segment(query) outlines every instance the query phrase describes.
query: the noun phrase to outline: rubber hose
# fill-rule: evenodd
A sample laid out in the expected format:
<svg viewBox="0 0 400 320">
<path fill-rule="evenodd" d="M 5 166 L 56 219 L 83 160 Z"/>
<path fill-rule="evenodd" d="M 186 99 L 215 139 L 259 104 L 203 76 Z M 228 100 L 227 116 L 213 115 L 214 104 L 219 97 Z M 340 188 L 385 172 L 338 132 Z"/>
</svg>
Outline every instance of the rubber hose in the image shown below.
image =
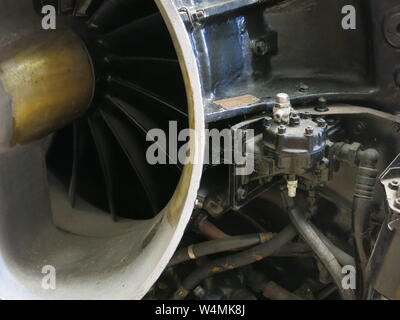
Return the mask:
<svg viewBox="0 0 400 320">
<path fill-rule="evenodd" d="M 255 234 L 235 236 L 224 239 L 220 239 L 204 242 L 187 247 L 179 250 L 173 257 L 168 265 L 168 267 L 193 259 L 196 259 L 203 256 L 219 253 L 227 251 L 241 249 L 259 244 L 267 241 L 272 238 L 272 233 L 263 233 L 261 234 Z"/>
<path fill-rule="evenodd" d="M 344 289 L 342 285 L 342 268 L 335 257 L 321 239 L 317 233 L 297 207 L 296 207 L 293 199 L 287 198 L 288 212 L 290 219 L 302 237 L 307 243 L 318 257 L 329 273 L 337 286 L 342 299 L 347 300 L 355 300 L 355 295 L 353 289 Z"/>
<path fill-rule="evenodd" d="M 172 299 L 177 300 L 182 300 L 203 280 L 211 276 L 225 271 L 234 269 L 257 262 L 273 254 L 277 250 L 292 240 L 298 234 L 295 228 L 291 224 L 283 229 L 280 233 L 277 234 L 269 241 L 242 252 L 215 260 L 199 268 L 190 274 L 184 281 L 181 288 L 176 291 Z"/>
</svg>

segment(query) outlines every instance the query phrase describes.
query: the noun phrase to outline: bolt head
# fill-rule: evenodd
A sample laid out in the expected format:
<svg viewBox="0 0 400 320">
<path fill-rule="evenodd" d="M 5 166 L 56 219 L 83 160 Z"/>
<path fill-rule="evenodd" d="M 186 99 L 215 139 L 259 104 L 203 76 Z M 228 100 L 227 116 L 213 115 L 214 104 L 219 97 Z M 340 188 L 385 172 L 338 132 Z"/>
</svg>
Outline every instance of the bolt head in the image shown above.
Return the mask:
<svg viewBox="0 0 400 320">
<path fill-rule="evenodd" d="M 195 208 L 197 209 L 201 209 L 203 206 L 203 201 L 201 199 L 197 198 L 195 201 Z"/>
<path fill-rule="evenodd" d="M 269 49 L 268 43 L 265 40 L 261 39 L 254 42 L 254 44 L 253 49 L 255 54 L 260 55 L 264 55 L 268 53 Z"/>
<path fill-rule="evenodd" d="M 306 135 L 310 135 L 313 134 L 314 130 L 315 129 L 311 126 L 307 126 L 309 127 L 306 127 L 305 132 Z"/>
<path fill-rule="evenodd" d="M 205 18 L 205 14 L 203 10 L 198 10 L 194 13 L 193 13 L 192 17 L 193 21 L 198 22 L 202 22 Z"/>
<path fill-rule="evenodd" d="M 286 132 L 286 126 L 282 125 L 279 125 L 277 130 L 278 134 L 285 134 Z"/>
<path fill-rule="evenodd" d="M 327 123 L 326 122 L 323 118 L 318 118 L 317 121 L 318 126 L 322 128 L 326 127 Z"/>
<path fill-rule="evenodd" d="M 321 112 L 325 112 L 329 110 L 327 106 L 327 101 L 324 97 L 320 97 L 318 100 L 318 104 L 315 108 L 316 111 Z"/>
<path fill-rule="evenodd" d="M 290 117 L 290 124 L 295 126 L 300 124 L 300 116 L 296 114 L 292 114 Z"/>
<path fill-rule="evenodd" d="M 276 102 L 279 104 L 286 104 L 290 102 L 290 99 L 288 94 L 284 93 L 281 93 L 277 94 L 276 98 Z"/>
<path fill-rule="evenodd" d="M 299 91 L 304 93 L 309 91 L 309 86 L 305 84 L 300 84 Z"/>
<path fill-rule="evenodd" d="M 273 122 L 273 118 L 268 116 L 263 119 L 263 124 L 265 127 L 269 127 L 272 123 Z"/>
<path fill-rule="evenodd" d="M 393 180 L 389 183 L 389 187 L 393 190 L 398 190 L 400 186 L 400 182 L 397 180 Z"/>
<path fill-rule="evenodd" d="M 394 202 L 394 206 L 398 209 L 400 209 L 400 198 L 397 198 Z"/>
</svg>

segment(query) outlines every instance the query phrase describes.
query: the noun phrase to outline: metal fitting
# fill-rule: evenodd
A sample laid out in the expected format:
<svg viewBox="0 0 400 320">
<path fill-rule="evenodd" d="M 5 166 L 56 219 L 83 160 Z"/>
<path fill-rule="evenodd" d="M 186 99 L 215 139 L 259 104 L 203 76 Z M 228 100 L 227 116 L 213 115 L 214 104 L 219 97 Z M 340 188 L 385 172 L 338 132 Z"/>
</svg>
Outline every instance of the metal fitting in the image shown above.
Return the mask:
<svg viewBox="0 0 400 320">
<path fill-rule="evenodd" d="M 285 134 L 287 129 L 286 128 L 284 125 L 279 125 L 277 130 L 278 134 Z"/>
<path fill-rule="evenodd" d="M 296 126 L 300 124 L 300 116 L 298 114 L 294 113 L 293 112 L 290 116 L 290 125 L 292 126 Z"/>
<path fill-rule="evenodd" d="M 298 185 L 298 180 L 288 180 L 287 184 L 288 194 L 289 197 L 292 198 L 296 197 Z"/>
<path fill-rule="evenodd" d="M 289 95 L 285 93 L 279 93 L 278 95 L 277 93 L 274 109 L 273 107 L 274 120 L 279 123 L 288 123 L 290 115 L 293 111 L 290 100 Z"/>
<path fill-rule="evenodd" d="M 392 180 L 389 184 L 389 188 L 391 188 L 393 190 L 398 190 L 400 186 L 400 182 L 397 180 Z"/>
<path fill-rule="evenodd" d="M 327 123 L 326 122 L 323 118 L 318 118 L 317 121 L 318 126 L 322 128 L 326 127 Z"/>
<path fill-rule="evenodd" d="M 395 208 L 400 209 L 400 198 L 396 198 L 398 199 L 395 199 L 394 204 Z"/>
<path fill-rule="evenodd" d="M 265 127 L 269 127 L 272 123 L 273 119 L 270 117 L 268 116 L 263 119 L 263 124 Z"/>
<path fill-rule="evenodd" d="M 307 128 L 306 126 L 305 133 L 307 135 L 312 135 L 314 131 L 314 128 L 312 126 L 308 126 Z"/>
<path fill-rule="evenodd" d="M 329 111 L 328 107 L 327 106 L 327 100 L 325 98 L 321 97 L 318 100 L 318 104 L 316 108 L 315 106 L 315 110 L 319 112 L 325 112 Z"/>
</svg>

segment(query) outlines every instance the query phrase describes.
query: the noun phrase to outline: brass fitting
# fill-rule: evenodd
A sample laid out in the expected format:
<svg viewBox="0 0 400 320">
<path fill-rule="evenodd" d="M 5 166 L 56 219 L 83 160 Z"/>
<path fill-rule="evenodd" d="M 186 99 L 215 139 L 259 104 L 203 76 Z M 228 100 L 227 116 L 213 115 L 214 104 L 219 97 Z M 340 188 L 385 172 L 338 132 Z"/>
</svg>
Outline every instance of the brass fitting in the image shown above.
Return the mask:
<svg viewBox="0 0 400 320">
<path fill-rule="evenodd" d="M 82 115 L 89 108 L 94 92 L 94 73 L 91 59 L 83 42 L 78 36 L 68 31 L 42 31 L 12 43 L 5 48 L 1 48 L 0 61 L 0 147 L 10 147 L 20 144 L 25 144 L 45 136 L 70 123 L 76 118 Z"/>
</svg>

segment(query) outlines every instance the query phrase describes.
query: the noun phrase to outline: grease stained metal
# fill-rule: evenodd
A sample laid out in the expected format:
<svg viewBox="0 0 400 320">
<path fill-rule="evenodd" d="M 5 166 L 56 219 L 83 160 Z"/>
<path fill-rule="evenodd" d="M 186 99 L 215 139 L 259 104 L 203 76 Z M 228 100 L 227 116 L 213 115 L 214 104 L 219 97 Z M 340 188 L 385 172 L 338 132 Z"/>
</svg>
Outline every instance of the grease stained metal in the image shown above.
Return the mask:
<svg viewBox="0 0 400 320">
<path fill-rule="evenodd" d="M 226 110 L 235 109 L 239 107 L 240 107 L 253 104 L 260 102 L 260 101 L 261 100 L 254 96 L 250 95 L 241 95 L 243 96 L 238 96 L 236 97 L 219 100 L 214 101 L 214 104 L 221 106 L 222 108 Z"/>
</svg>

